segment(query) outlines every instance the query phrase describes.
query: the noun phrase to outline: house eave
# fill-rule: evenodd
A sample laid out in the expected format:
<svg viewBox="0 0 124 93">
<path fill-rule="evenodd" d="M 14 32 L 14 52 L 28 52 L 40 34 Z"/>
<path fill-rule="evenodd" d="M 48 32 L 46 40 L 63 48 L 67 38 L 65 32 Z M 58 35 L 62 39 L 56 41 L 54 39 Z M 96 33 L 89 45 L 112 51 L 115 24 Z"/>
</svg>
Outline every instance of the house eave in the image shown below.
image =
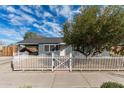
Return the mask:
<svg viewBox="0 0 124 93">
<path fill-rule="evenodd" d="M 62 45 L 66 45 L 66 43 L 62 42 L 58 44 Z"/>
<path fill-rule="evenodd" d="M 67 43 L 17 43 L 17 45 L 33 45 L 46 44 L 54 44 L 65 45 Z"/>
<path fill-rule="evenodd" d="M 17 45 L 38 45 L 38 43 L 17 43 Z"/>
</svg>

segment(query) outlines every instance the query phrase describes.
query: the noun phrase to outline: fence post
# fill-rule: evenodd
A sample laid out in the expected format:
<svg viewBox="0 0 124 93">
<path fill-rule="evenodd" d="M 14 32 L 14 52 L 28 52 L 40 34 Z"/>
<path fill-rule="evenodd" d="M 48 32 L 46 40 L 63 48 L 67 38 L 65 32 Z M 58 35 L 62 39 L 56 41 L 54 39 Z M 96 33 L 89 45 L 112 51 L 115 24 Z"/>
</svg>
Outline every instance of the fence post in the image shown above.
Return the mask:
<svg viewBox="0 0 124 93">
<path fill-rule="evenodd" d="M 117 58 L 116 59 L 117 64 L 118 68 L 118 72 L 120 70 L 119 65 L 119 58 L 121 57 Z"/>
<path fill-rule="evenodd" d="M 11 67 L 12 71 L 14 71 L 13 60 L 11 62 Z"/>
<path fill-rule="evenodd" d="M 54 70 L 54 52 L 52 52 L 52 73 Z"/>
<path fill-rule="evenodd" d="M 70 62 L 69 63 L 70 71 L 72 71 L 72 52 L 70 52 Z"/>
<path fill-rule="evenodd" d="M 41 60 L 42 64 L 41 63 L 42 68 L 42 72 L 43 71 L 43 67 L 44 57 L 42 52 L 41 56 Z"/>
</svg>

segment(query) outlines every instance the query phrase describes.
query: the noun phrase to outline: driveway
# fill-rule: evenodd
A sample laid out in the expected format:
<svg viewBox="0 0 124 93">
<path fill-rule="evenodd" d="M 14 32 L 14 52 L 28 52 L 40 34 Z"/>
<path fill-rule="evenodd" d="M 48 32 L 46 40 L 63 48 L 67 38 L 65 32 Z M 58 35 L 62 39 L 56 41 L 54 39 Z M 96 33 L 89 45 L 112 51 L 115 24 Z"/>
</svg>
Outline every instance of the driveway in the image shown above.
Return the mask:
<svg viewBox="0 0 124 93">
<path fill-rule="evenodd" d="M 124 84 L 124 73 L 123 71 L 119 72 L 113 71 L 85 71 L 79 72 L 81 71 L 74 72 L 76 71 L 72 72 L 62 71 L 50 72 L 32 71 L 11 71 L 10 64 L 11 63 L 7 63 L 3 64 L 0 64 L 0 87 L 9 88 L 17 88 L 27 86 L 31 86 L 35 88 L 85 88 L 85 87 L 89 88 L 100 87 L 100 85 L 104 82 L 109 81 L 113 81 L 118 82 Z"/>
</svg>

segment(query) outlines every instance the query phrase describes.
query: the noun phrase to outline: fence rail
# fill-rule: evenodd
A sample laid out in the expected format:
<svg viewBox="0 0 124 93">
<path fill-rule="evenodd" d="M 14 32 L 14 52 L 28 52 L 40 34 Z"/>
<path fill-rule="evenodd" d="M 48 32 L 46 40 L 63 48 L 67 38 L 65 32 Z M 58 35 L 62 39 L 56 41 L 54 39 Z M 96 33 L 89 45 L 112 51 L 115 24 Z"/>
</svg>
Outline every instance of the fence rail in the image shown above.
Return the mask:
<svg viewBox="0 0 124 93">
<path fill-rule="evenodd" d="M 72 58 L 72 69 L 75 70 L 124 70 L 124 57 L 92 57 L 85 59 L 87 58 L 83 58 L 77 57 L 76 58 Z"/>
<path fill-rule="evenodd" d="M 14 70 L 51 70 L 52 66 L 51 59 L 52 61 L 52 57 L 46 57 L 32 56 L 16 56 L 15 58 L 14 56 L 13 63 Z"/>
<path fill-rule="evenodd" d="M 50 56 L 28 56 L 24 55 L 26 56 L 15 56 L 13 59 L 13 64 L 14 70 L 49 70 L 54 71 L 59 69 L 66 70 L 71 70 L 69 71 L 78 70 L 124 70 L 124 57 L 88 57 L 87 59 L 83 57 L 70 57 L 68 56 L 64 57 L 54 56 L 56 57 Z"/>
</svg>

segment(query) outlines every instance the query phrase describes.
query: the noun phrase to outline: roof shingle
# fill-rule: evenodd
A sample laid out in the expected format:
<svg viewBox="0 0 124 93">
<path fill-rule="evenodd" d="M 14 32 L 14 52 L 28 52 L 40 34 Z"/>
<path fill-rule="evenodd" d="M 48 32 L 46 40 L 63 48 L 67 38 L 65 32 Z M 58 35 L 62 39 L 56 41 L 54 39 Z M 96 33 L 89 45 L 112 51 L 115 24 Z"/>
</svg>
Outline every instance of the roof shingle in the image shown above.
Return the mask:
<svg viewBox="0 0 124 93">
<path fill-rule="evenodd" d="M 18 44 L 52 44 L 63 43 L 63 39 L 61 38 L 31 38 L 33 39 L 29 39 L 23 40 L 17 43 Z"/>
</svg>

